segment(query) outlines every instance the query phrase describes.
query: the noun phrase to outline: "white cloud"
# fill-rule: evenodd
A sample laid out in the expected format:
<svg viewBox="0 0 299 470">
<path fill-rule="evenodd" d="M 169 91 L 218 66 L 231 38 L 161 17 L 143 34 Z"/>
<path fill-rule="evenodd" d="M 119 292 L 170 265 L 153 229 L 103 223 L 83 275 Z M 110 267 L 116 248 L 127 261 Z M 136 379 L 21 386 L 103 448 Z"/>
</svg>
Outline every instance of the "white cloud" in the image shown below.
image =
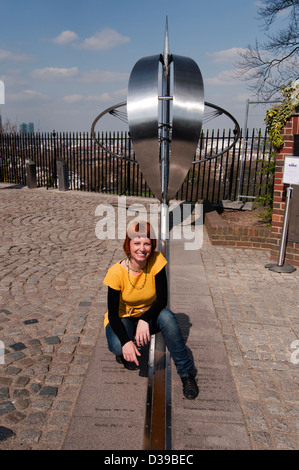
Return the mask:
<svg viewBox="0 0 299 470">
<path fill-rule="evenodd" d="M 127 93 L 127 89 L 126 88 L 118 90 L 108 93 L 108 92 L 100 94 L 96 94 L 85 96 L 79 94 L 67 95 L 62 99 L 69 104 L 73 104 L 77 103 L 81 101 L 99 103 L 110 103 L 122 101 L 126 100 Z"/>
<path fill-rule="evenodd" d="M 0 49 L 0 61 L 5 61 L 20 62 L 29 61 L 33 60 L 33 56 L 26 54 L 18 53 L 3 49 Z"/>
<path fill-rule="evenodd" d="M 87 96 L 86 101 L 93 102 L 101 102 L 105 103 L 107 102 L 111 102 L 111 95 L 108 93 L 104 93 L 100 95 L 91 95 Z"/>
<path fill-rule="evenodd" d="M 78 73 L 79 71 L 78 67 L 65 68 L 51 67 L 44 67 L 46 68 L 32 70 L 31 77 L 43 80 L 50 81 L 65 79 L 71 78 L 75 77 Z"/>
<path fill-rule="evenodd" d="M 237 78 L 235 70 L 224 70 L 226 71 L 221 71 L 217 76 L 205 79 L 205 83 L 208 85 L 213 86 L 235 86 L 239 84 L 240 84 L 240 82 Z"/>
<path fill-rule="evenodd" d="M 207 53 L 207 56 L 212 58 L 213 63 L 235 62 L 239 57 L 240 52 L 244 51 L 244 49 L 235 47 L 230 49 L 218 51 L 211 53 Z"/>
<path fill-rule="evenodd" d="M 75 45 L 76 48 L 83 50 L 92 50 L 96 51 L 103 50 L 107 50 L 118 46 L 126 43 L 130 41 L 130 38 L 122 35 L 116 31 L 110 28 L 103 29 L 105 30 L 97 32 L 92 36 L 84 40 L 81 44 Z"/>
<path fill-rule="evenodd" d="M 66 68 L 50 67 L 45 67 L 41 69 L 36 69 L 31 72 L 31 77 L 37 79 L 45 81 L 56 81 L 68 79 L 73 79 L 80 83 L 86 84 L 97 83 L 114 83 L 122 81 L 128 81 L 129 77 L 129 73 L 116 72 L 97 70 L 93 70 L 80 73 L 79 68 L 75 66 L 75 67 Z"/>
<path fill-rule="evenodd" d="M 79 37 L 75 32 L 68 30 L 64 30 L 66 31 L 62 31 L 57 37 L 52 40 L 53 43 L 60 45 L 66 45 L 71 43 L 79 39 Z"/>
<path fill-rule="evenodd" d="M 26 89 L 28 90 L 23 90 L 17 93 L 13 94 L 9 94 L 7 97 L 7 103 L 14 102 L 29 102 L 34 101 L 34 102 L 48 99 L 48 96 L 34 90 Z"/>
<path fill-rule="evenodd" d="M 108 83 L 121 81 L 126 80 L 126 82 L 129 78 L 129 74 L 125 73 L 118 72 L 114 72 L 98 70 L 90 70 L 92 71 L 83 72 L 80 78 L 80 82 L 87 83 Z"/>
<path fill-rule="evenodd" d="M 85 98 L 81 95 L 77 94 L 72 94 L 74 95 L 68 95 L 63 98 L 63 99 L 66 103 L 71 104 L 76 103 L 83 100 Z"/>
</svg>

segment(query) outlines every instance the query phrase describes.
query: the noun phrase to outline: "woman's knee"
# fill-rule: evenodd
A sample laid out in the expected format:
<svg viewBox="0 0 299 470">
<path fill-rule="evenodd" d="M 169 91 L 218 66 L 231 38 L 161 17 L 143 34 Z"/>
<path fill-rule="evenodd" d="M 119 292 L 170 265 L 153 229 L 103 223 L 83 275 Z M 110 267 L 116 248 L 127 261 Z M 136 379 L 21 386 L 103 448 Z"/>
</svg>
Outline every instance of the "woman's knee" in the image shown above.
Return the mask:
<svg viewBox="0 0 299 470">
<path fill-rule="evenodd" d="M 116 355 L 121 355 L 122 353 L 122 347 L 120 342 L 118 338 L 112 330 L 110 326 L 111 325 L 107 325 L 106 330 L 106 337 L 109 351 Z"/>
<path fill-rule="evenodd" d="M 166 308 L 164 308 L 160 313 L 158 317 L 157 322 L 160 328 L 163 328 L 163 326 L 168 327 L 173 326 L 177 327 L 177 322 L 176 318 L 174 314 L 170 309 Z"/>
<path fill-rule="evenodd" d="M 110 344 L 108 341 L 108 347 L 109 351 L 115 355 L 121 355 L 122 353 L 122 348 L 120 343 L 118 344 Z"/>
</svg>

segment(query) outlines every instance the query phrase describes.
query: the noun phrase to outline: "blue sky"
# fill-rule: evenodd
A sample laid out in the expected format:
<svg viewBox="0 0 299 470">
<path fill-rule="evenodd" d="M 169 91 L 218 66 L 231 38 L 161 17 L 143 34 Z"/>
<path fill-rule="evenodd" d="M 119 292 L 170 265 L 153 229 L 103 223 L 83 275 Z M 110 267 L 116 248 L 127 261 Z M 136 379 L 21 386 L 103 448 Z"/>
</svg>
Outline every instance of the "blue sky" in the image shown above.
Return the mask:
<svg viewBox="0 0 299 470">
<path fill-rule="evenodd" d="M 18 125 L 22 122 L 34 122 L 36 131 L 89 131 L 94 118 L 102 111 L 112 105 L 126 100 L 129 75 L 136 62 L 142 57 L 163 53 L 166 15 L 168 18 L 170 53 L 191 57 L 196 61 L 202 73 L 205 87 L 205 100 L 223 107 L 235 116 L 243 126 L 246 102 L 250 95 L 245 83 L 234 76 L 234 64 L 238 58 L 237 51 L 255 42 L 255 38 L 262 38 L 264 34 L 257 19 L 257 1 L 253 0 L 83 0 L 0 0 L 0 79 L 5 83 L 5 104 L 0 105 L 2 121 L 9 120 Z M 119 126 L 119 120 L 115 121 L 115 131 Z"/>
</svg>

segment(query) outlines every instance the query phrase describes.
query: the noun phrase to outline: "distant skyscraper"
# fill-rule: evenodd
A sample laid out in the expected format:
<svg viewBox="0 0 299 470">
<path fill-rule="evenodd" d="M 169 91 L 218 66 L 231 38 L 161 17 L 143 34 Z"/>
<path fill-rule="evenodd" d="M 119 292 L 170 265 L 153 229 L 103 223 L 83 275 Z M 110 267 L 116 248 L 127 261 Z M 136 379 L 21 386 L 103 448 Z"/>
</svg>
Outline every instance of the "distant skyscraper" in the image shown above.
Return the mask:
<svg viewBox="0 0 299 470">
<path fill-rule="evenodd" d="M 22 133 L 29 134 L 34 133 L 34 123 L 21 123 L 19 127 L 20 132 Z"/>
</svg>

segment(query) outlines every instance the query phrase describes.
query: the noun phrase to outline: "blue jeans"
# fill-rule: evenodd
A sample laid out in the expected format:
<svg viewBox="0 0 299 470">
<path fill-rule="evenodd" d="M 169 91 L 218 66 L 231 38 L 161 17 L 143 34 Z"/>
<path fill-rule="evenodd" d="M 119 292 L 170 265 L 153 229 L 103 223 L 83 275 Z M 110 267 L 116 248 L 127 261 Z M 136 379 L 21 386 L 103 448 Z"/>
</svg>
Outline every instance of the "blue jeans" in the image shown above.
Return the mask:
<svg viewBox="0 0 299 470">
<path fill-rule="evenodd" d="M 193 371 L 194 367 L 193 359 L 188 354 L 186 346 L 175 316 L 168 308 L 164 308 L 160 313 L 156 319 L 149 322 L 150 330 L 150 334 L 154 334 L 161 331 L 163 338 L 177 369 L 179 376 L 182 377 Z M 109 324 L 106 326 L 106 334 L 109 350 L 116 355 L 122 355 L 122 348 L 121 343 Z M 128 335 L 131 340 L 134 340 L 135 329 L 138 322 L 138 318 L 130 318 L 126 317 L 121 319 L 126 329 Z"/>
</svg>

